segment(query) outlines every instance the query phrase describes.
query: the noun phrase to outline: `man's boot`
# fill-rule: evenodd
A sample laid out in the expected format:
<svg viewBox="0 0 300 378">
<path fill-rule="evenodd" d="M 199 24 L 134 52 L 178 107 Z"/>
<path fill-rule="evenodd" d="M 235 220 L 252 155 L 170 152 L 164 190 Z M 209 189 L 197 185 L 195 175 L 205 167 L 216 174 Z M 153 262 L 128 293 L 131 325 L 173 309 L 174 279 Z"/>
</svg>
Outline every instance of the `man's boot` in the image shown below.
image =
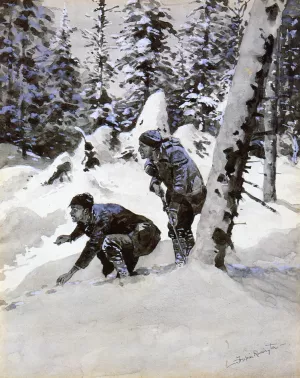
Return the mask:
<svg viewBox="0 0 300 378">
<path fill-rule="evenodd" d="M 185 231 L 185 239 L 187 247 L 186 253 L 186 257 L 188 257 L 191 251 L 195 244 L 195 240 L 191 229 Z"/>
<path fill-rule="evenodd" d="M 116 242 L 114 240 L 106 238 L 104 243 L 103 244 L 102 248 L 107 257 L 107 258 L 114 266 L 118 273 L 117 277 L 123 278 L 127 277 L 130 275 L 129 273 L 125 262 L 120 248 Z"/>
<path fill-rule="evenodd" d="M 117 271 L 120 278 L 124 278 L 130 276 L 129 272 L 128 271 L 127 267 L 124 261 L 118 261 L 113 263 Z"/>
</svg>

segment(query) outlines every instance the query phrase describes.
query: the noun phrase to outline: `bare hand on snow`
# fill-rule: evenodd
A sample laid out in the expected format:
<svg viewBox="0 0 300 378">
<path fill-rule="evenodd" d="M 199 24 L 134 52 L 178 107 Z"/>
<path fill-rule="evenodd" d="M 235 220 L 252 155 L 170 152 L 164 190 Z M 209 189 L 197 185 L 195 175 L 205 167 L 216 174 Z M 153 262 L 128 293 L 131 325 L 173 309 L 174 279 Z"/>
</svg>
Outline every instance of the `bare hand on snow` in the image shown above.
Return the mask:
<svg viewBox="0 0 300 378">
<path fill-rule="evenodd" d="M 69 272 L 64 274 L 60 276 L 59 276 L 56 282 L 57 285 L 61 285 L 61 286 L 65 284 L 66 282 L 70 280 L 73 275 L 71 272 Z"/>
</svg>

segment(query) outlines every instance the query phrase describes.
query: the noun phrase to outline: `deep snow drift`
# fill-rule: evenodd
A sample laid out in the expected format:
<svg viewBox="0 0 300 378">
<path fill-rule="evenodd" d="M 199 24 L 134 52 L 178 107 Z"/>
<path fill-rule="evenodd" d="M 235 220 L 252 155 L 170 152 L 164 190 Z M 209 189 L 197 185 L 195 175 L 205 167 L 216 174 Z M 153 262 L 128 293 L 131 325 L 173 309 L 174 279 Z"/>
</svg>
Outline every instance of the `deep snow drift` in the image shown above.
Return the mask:
<svg viewBox="0 0 300 378">
<path fill-rule="evenodd" d="M 72 157 L 64 153 L 50 166 L 32 168 L 28 166 L 5 167 L 0 170 L 1 202 L 0 206 L 2 273 L 1 331 L 3 344 L 0 376 L 7 377 L 25 376 L 30 377 L 54 376 L 59 377 L 220 377 L 289 377 L 296 376 L 299 348 L 297 342 L 299 303 L 297 285 L 299 281 L 299 224 L 300 182 L 299 167 L 292 166 L 286 158 L 278 159 L 277 203 L 272 205 L 277 211 L 276 215 L 246 197 L 240 206 L 240 215 L 234 230 L 235 252 L 228 255 L 228 275 L 212 267 L 193 263 L 165 274 L 155 274 L 129 278 L 121 287 L 117 281 L 100 285 L 94 283 L 104 280 L 99 260 L 95 259 L 87 269 L 79 272 L 63 287 L 55 287 L 56 278 L 70 269 L 86 242 L 86 237 L 59 247 L 53 244 L 58 235 L 71 232 L 74 226 L 69 216 L 68 204 L 74 195 L 86 191 L 91 193 L 97 202 L 117 202 L 135 212 L 144 214 L 153 220 L 162 230 L 162 241 L 153 253 L 140 259 L 138 267 L 172 264 L 174 260 L 171 245 L 167 237 L 166 216 L 162 211 L 160 200 L 148 190 L 150 178 L 143 171 L 143 161 L 126 161 L 120 158 L 120 152 L 130 145 L 136 148 L 138 135 L 147 128 L 155 129 L 165 124 L 165 111 L 163 94 L 156 94 L 149 99 L 138 122 L 136 131 L 122 136 L 122 144 L 119 150 L 113 151 L 109 148 L 109 129 L 101 128 L 89 138 L 97 150 L 101 166 L 86 173 L 81 165 L 84 149 L 83 142 Z M 206 181 L 210 169 L 214 140 L 210 135 L 197 131 L 191 124 L 180 128 L 176 133 L 196 162 Z M 57 182 L 50 186 L 41 185 L 64 159 L 70 159 L 73 167 L 72 182 Z M 263 161 L 254 157 L 248 180 L 262 186 Z M 261 190 L 249 186 L 249 192 L 261 198 Z M 194 223 L 194 232 L 197 226 L 198 216 Z"/>
</svg>

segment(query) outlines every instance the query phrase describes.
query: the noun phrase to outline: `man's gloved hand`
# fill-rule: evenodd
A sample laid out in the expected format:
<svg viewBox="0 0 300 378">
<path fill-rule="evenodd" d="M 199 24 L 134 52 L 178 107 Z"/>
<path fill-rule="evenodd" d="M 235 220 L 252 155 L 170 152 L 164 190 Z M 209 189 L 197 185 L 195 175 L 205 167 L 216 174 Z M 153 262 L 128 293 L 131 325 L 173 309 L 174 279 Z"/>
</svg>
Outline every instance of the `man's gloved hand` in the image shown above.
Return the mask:
<svg viewBox="0 0 300 378">
<path fill-rule="evenodd" d="M 176 227 L 178 223 L 178 219 L 177 212 L 173 210 L 170 210 L 169 213 L 169 221 L 172 226 Z"/>
<path fill-rule="evenodd" d="M 163 211 L 168 213 L 169 212 L 169 208 L 166 202 L 167 201 L 163 201 Z"/>
<path fill-rule="evenodd" d="M 165 194 L 164 191 L 161 186 L 157 184 L 153 184 L 153 189 L 156 195 L 160 197 L 160 198 L 164 198 Z"/>
<path fill-rule="evenodd" d="M 67 242 L 71 242 L 71 237 L 68 235 L 62 235 L 58 236 L 58 237 L 54 243 L 55 244 L 60 245 Z"/>
</svg>

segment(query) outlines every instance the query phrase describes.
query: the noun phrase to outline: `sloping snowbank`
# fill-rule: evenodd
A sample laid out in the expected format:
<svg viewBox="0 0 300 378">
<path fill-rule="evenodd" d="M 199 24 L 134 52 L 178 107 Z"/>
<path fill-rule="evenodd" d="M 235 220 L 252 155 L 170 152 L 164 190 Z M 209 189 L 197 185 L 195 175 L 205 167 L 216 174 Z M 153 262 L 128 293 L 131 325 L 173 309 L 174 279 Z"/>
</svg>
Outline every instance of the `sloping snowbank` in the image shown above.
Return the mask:
<svg viewBox="0 0 300 378">
<path fill-rule="evenodd" d="M 121 288 L 116 281 L 102 286 L 95 286 L 89 281 L 50 290 L 46 288 L 19 298 L 14 310 L 2 312 L 2 340 L 4 347 L 0 371 L 1 376 L 10 377 L 25 376 L 29 378 L 34 376 L 79 377 L 196 377 L 296 377 L 297 365 L 297 307 L 291 297 L 286 300 L 278 298 L 276 306 L 268 300 L 266 291 L 264 306 L 224 273 L 212 267 L 198 265 L 188 266 L 161 276 L 133 277 Z"/>
</svg>

